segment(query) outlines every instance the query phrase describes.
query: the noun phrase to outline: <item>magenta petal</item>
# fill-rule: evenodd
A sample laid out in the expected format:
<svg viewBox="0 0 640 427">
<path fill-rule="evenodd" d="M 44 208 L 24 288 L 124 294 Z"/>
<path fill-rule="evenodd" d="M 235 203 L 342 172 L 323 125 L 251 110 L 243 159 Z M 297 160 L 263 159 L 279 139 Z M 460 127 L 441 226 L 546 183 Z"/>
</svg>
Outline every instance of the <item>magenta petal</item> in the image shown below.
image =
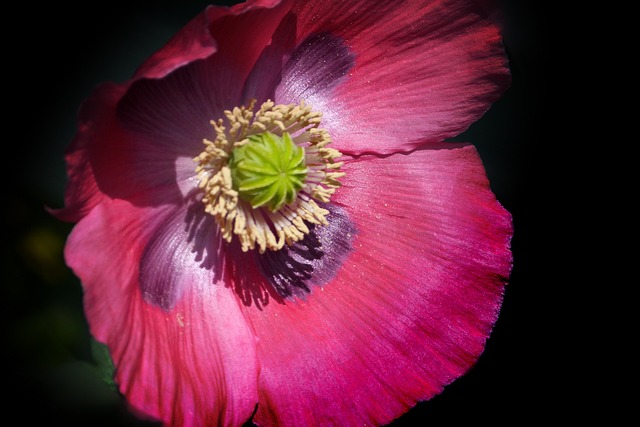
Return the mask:
<svg viewBox="0 0 640 427">
<path fill-rule="evenodd" d="M 275 89 L 282 79 L 282 73 L 284 65 L 296 45 L 295 35 L 296 29 L 295 15 L 287 14 L 283 19 L 279 26 L 275 31 L 272 37 L 271 43 L 263 50 L 255 64 L 245 83 L 243 99 L 256 99 L 258 106 L 268 100 L 275 100 Z"/>
<path fill-rule="evenodd" d="M 51 212 L 62 220 L 75 222 L 79 220 L 104 199 L 104 195 L 100 190 L 96 180 L 94 166 L 90 160 L 90 154 L 94 139 L 100 136 L 105 128 L 109 127 L 111 123 L 111 115 L 112 107 L 122 95 L 124 88 L 114 84 L 101 84 L 81 105 L 78 115 L 78 131 L 70 146 L 65 151 L 66 170 L 68 178 L 68 183 L 65 190 L 65 207 Z"/>
<path fill-rule="evenodd" d="M 511 268 L 510 240 L 512 231 L 511 218 L 491 193 L 481 162 L 473 146 L 446 145 L 444 149 L 415 151 L 411 154 L 377 158 L 368 155 L 345 164 L 348 181 L 335 196 L 335 203 L 343 206 L 357 226 L 358 232 L 353 241 L 354 250 L 347 258 L 335 278 L 324 286 L 313 290 L 304 301 L 291 301 L 282 305 L 271 304 L 262 311 L 244 308 L 258 339 L 258 356 L 261 360 L 260 401 L 255 419 L 261 425 L 311 425 L 323 423 L 341 425 L 380 425 L 390 422 L 419 401 L 431 398 L 472 366 L 482 352 L 500 308 L 504 286 Z"/>
<path fill-rule="evenodd" d="M 207 12 L 209 19 L 212 23 L 211 32 L 219 47 L 219 55 L 223 60 L 223 65 L 228 69 L 229 77 L 235 79 L 239 77 L 245 79 L 263 51 L 272 41 L 273 35 L 290 9 L 292 0 L 255 0 L 237 4 L 230 8 L 218 7 L 208 7 Z M 226 90 L 226 86 L 222 86 L 218 89 Z M 228 107 L 232 108 L 236 105 Z"/>
<path fill-rule="evenodd" d="M 121 200 L 106 204 L 100 204 L 78 223 L 69 237 L 65 252 L 66 261 L 82 281 L 85 294 L 85 312 L 93 335 L 110 348 L 116 371 L 115 379 L 120 390 L 136 410 L 169 424 L 185 426 L 202 426 L 216 420 L 216 424 L 234 426 L 239 425 L 249 419 L 257 401 L 256 377 L 257 367 L 254 338 L 238 307 L 236 298 L 223 283 L 216 281 L 213 270 L 203 265 L 197 252 L 192 254 L 187 248 L 188 232 L 184 228 L 184 221 L 175 223 L 178 214 L 170 209 L 140 209 Z M 171 264 L 162 271 L 174 270 L 171 275 L 181 296 L 164 305 L 151 304 L 144 298 L 139 280 L 140 268 L 149 269 L 141 259 L 161 254 L 165 259 L 153 261 Z M 174 239 L 185 243 L 172 245 L 176 253 L 160 252 L 159 243 L 170 243 Z M 158 273 L 145 273 L 145 280 L 161 279 Z"/>
<path fill-rule="evenodd" d="M 212 54 L 216 51 L 216 45 L 210 34 L 206 14 L 203 12 L 194 18 L 175 35 L 171 39 L 165 46 L 150 57 L 139 67 L 133 79 L 146 78 L 160 78 L 183 65 L 199 59 L 204 58 Z"/>
<path fill-rule="evenodd" d="M 480 117 L 509 85 L 509 74 L 498 28 L 484 17 L 484 12 L 474 2 L 451 0 L 407 0 L 372 4 L 366 0 L 342 1 L 331 0 L 314 2 L 297 2 L 293 12 L 297 15 L 298 43 L 313 34 L 328 33 L 341 39 L 355 56 L 355 66 L 341 85 L 337 87 L 331 100 L 318 106 L 326 119 L 323 124 L 331 134 L 337 148 L 344 152 L 355 153 L 371 152 L 388 153 L 414 148 L 424 141 L 437 142 L 459 134 Z"/>
</svg>

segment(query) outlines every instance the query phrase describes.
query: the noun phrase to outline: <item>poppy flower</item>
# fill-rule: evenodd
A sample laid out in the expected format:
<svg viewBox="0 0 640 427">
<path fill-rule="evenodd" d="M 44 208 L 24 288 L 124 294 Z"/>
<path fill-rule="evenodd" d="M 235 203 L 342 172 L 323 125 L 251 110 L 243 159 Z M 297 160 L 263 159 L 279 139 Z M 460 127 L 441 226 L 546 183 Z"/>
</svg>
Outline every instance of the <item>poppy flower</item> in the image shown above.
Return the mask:
<svg viewBox="0 0 640 427">
<path fill-rule="evenodd" d="M 136 412 L 174 426 L 240 425 L 250 419 L 258 425 L 378 425 L 388 423 L 464 374 L 478 360 L 498 315 L 511 267 L 512 218 L 492 193 L 481 159 L 471 144 L 446 142 L 478 119 L 509 85 L 509 72 L 499 30 L 475 3 L 461 0 L 341 1 L 255 0 L 229 7 L 209 6 L 141 65 L 128 82 L 100 84 L 79 110 L 77 135 L 66 152 L 68 179 L 64 207 L 54 212 L 59 219 L 76 222 L 65 246 L 65 260 L 82 282 L 86 315 L 92 335 L 110 348 L 118 388 Z"/>
</svg>

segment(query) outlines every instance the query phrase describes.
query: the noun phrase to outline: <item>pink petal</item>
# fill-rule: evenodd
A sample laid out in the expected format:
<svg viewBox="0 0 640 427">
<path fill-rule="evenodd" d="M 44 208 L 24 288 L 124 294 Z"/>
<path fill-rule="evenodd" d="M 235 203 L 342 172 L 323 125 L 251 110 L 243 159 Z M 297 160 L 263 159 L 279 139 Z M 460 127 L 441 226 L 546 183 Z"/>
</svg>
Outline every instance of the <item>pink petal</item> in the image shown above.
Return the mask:
<svg viewBox="0 0 640 427">
<path fill-rule="evenodd" d="M 238 4 L 230 8 L 212 7 L 207 8 L 207 14 L 210 21 L 212 34 L 218 44 L 220 56 L 225 57 L 225 65 L 235 71 L 240 73 L 240 77 L 244 79 L 250 72 L 265 47 L 271 43 L 273 34 L 280 24 L 284 16 L 290 11 L 292 0 L 254 0 Z M 231 109 L 236 105 L 226 107 Z M 225 89 L 222 85 L 219 89 Z"/>
<path fill-rule="evenodd" d="M 364 0 L 349 1 L 297 2 L 293 12 L 297 18 L 297 43 L 303 42 L 310 34 L 327 33 L 342 39 L 354 55 L 356 64 L 342 85 L 325 93 L 315 95 L 306 101 L 324 113 L 324 125 L 330 132 L 338 149 L 353 153 L 372 151 L 386 153 L 409 149 L 424 141 L 436 142 L 459 134 L 480 117 L 508 86 L 509 74 L 498 28 L 483 17 L 482 8 L 472 2 L 453 0 L 410 0 L 372 4 Z M 294 101 L 304 97 L 308 89 L 303 82 L 315 80 L 297 77 L 293 83 L 283 80 L 285 98 Z M 307 75 L 312 76 L 314 72 L 311 67 Z"/>
<path fill-rule="evenodd" d="M 140 209 L 121 200 L 98 205 L 76 225 L 69 238 L 65 253 L 66 261 L 82 281 L 85 294 L 85 311 L 93 336 L 109 346 L 116 368 L 116 380 L 120 390 L 136 410 L 166 423 L 178 426 L 202 426 L 218 420 L 220 425 L 239 425 L 249 419 L 257 401 L 256 383 L 257 367 L 254 338 L 239 309 L 235 297 L 220 280 L 219 264 L 207 259 L 218 255 L 202 251 L 205 242 L 194 242 L 189 233 L 208 229 L 195 219 L 178 213 L 174 208 Z M 147 282 L 143 295 L 140 280 L 161 280 L 159 273 L 169 274 L 180 294 L 170 305 L 149 297 L 148 293 L 159 291 Z M 201 239 L 217 237 L 200 233 Z M 199 229 L 188 229 L 186 223 Z"/>
<path fill-rule="evenodd" d="M 83 102 L 78 113 L 78 128 L 76 136 L 66 151 L 65 157 L 68 182 L 65 191 L 64 208 L 50 210 L 56 217 L 62 220 L 76 222 L 86 215 L 91 209 L 104 200 L 104 194 L 102 194 L 96 181 L 93 165 L 90 160 L 90 151 L 94 140 L 102 135 L 104 129 L 111 128 L 111 114 L 112 108 L 122 95 L 124 88 L 114 84 L 103 84 L 94 90 L 92 95 Z"/>
<path fill-rule="evenodd" d="M 378 425 L 388 423 L 406 411 L 418 401 L 431 398 L 472 366 L 482 352 L 500 309 L 504 286 L 511 268 L 510 240 L 512 232 L 511 216 L 500 205 L 492 194 L 477 152 L 472 146 L 446 145 L 440 149 L 416 151 L 408 155 L 395 155 L 384 158 L 365 156 L 345 164 L 348 179 L 335 196 L 336 204 L 343 206 L 358 229 L 353 241 L 354 250 L 346 259 L 334 279 L 321 288 L 314 288 L 305 300 L 288 300 L 281 304 L 270 304 L 261 311 L 247 306 L 244 311 L 258 339 L 260 401 L 255 419 L 259 425 Z"/>
<path fill-rule="evenodd" d="M 177 33 L 173 36 L 165 46 L 150 57 L 139 67 L 135 74 L 134 79 L 145 78 L 162 78 L 174 70 L 184 65 L 199 59 L 205 58 L 216 52 L 216 43 L 212 38 L 208 27 L 209 23 L 207 18 L 207 14 L 204 11 L 195 17 Z"/>
<path fill-rule="evenodd" d="M 286 100 L 280 100 L 275 94 L 275 90 L 282 79 L 283 69 L 289 57 L 294 50 L 296 43 L 296 25 L 295 16 L 289 13 L 282 20 L 272 36 L 271 43 L 263 50 L 255 64 L 245 83 L 243 99 L 256 99 L 258 106 L 269 99 L 278 103 L 286 103 Z"/>
</svg>

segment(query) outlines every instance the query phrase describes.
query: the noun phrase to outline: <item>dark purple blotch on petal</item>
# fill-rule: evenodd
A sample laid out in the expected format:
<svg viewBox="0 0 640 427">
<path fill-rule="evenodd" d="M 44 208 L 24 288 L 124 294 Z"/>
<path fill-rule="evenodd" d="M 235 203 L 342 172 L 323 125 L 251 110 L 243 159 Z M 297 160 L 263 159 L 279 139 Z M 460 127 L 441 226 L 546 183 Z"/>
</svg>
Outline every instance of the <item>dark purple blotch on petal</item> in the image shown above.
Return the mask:
<svg viewBox="0 0 640 427">
<path fill-rule="evenodd" d="M 289 16 L 283 22 L 274 36 L 274 42 L 266 48 L 258 60 L 245 84 L 243 99 L 255 98 L 261 103 L 269 99 L 285 104 L 295 103 L 328 93 L 341 83 L 355 65 L 355 56 L 341 38 L 328 33 L 320 33 L 309 36 L 296 47 L 292 46 L 295 35 L 296 23 L 293 16 Z"/>
<path fill-rule="evenodd" d="M 328 96 L 330 92 L 342 82 L 355 65 L 355 56 L 342 39 L 329 33 L 320 33 L 310 36 L 297 46 L 284 66 L 282 73 L 282 80 L 276 94 L 276 102 L 281 103 L 292 103 L 312 99 L 318 96 Z"/>
<path fill-rule="evenodd" d="M 212 218 L 204 212 L 199 201 L 189 198 L 185 205 L 168 216 L 157 229 L 153 237 L 147 245 L 142 255 L 139 279 L 140 286 L 143 297 L 147 302 L 168 311 L 174 307 L 184 291 L 184 286 L 193 279 L 198 280 L 205 276 L 213 283 L 221 272 L 222 256 L 221 258 L 222 243 L 218 228 Z"/>
<path fill-rule="evenodd" d="M 302 241 L 278 251 L 268 251 L 263 254 L 257 254 L 257 262 L 263 274 L 279 295 L 284 298 L 291 297 L 302 297 L 311 292 L 313 286 L 322 286 L 333 279 L 345 261 L 349 253 L 353 250 L 352 241 L 356 231 L 355 225 L 350 221 L 346 213 L 342 208 L 332 205 L 322 205 L 331 212 L 328 217 L 328 224 L 324 226 L 310 226 L 310 232 Z"/>
</svg>

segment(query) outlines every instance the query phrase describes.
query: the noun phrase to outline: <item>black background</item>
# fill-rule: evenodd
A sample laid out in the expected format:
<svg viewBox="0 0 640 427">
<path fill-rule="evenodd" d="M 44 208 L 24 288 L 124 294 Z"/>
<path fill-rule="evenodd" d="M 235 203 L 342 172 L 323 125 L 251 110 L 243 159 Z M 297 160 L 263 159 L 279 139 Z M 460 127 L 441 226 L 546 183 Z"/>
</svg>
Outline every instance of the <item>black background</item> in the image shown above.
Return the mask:
<svg viewBox="0 0 640 427">
<path fill-rule="evenodd" d="M 98 379 L 82 309 L 80 284 L 62 262 L 62 247 L 71 225 L 58 222 L 45 213 L 44 206 L 61 207 L 65 179 L 63 152 L 75 133 L 75 115 L 82 100 L 102 81 L 125 81 L 137 66 L 208 3 L 202 1 L 180 2 L 117 2 L 75 4 L 63 2 L 21 6 L 6 14 L 5 21 L 15 19 L 18 29 L 4 30 L 4 128 L 4 223 L 2 307 L 5 383 L 10 396 L 3 401 L 7 411 L 20 414 L 24 425 L 55 423 L 62 425 L 128 426 L 154 425 L 130 416 L 119 397 Z M 513 83 L 503 97 L 460 138 L 477 146 L 498 199 L 514 215 L 515 233 L 512 244 L 515 262 L 503 309 L 486 349 L 476 366 L 430 402 L 422 403 L 393 424 L 399 426 L 418 424 L 437 426 L 467 423 L 518 424 L 527 421 L 540 421 L 558 417 L 556 410 L 566 411 L 567 386 L 571 371 L 557 339 L 570 331 L 555 319 L 559 281 L 552 268 L 558 251 L 545 240 L 550 210 L 547 190 L 553 165 L 545 151 L 553 122 L 550 109 L 549 58 L 550 33 L 541 2 L 503 0 L 504 43 L 510 60 Z"/>
</svg>

